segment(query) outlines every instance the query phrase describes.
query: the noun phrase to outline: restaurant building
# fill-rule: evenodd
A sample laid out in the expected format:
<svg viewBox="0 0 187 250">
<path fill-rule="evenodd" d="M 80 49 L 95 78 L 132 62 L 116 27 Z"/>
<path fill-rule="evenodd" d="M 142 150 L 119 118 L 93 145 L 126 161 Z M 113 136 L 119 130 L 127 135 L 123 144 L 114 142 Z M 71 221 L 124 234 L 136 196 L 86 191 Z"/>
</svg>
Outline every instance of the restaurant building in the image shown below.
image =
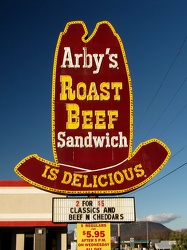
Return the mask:
<svg viewBox="0 0 187 250">
<path fill-rule="evenodd" d="M 66 197 L 41 190 L 21 180 L 17 181 L 0 181 L 0 250 L 48 250 L 67 250 L 67 223 L 56 224 L 52 222 L 52 197 Z"/>
</svg>

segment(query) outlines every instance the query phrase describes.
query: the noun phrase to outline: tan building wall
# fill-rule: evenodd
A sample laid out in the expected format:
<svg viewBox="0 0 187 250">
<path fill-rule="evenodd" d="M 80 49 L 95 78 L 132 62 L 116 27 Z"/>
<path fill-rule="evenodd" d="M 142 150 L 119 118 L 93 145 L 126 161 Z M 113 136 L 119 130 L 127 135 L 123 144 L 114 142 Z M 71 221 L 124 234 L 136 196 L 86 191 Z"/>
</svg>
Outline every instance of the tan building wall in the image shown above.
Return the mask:
<svg viewBox="0 0 187 250">
<path fill-rule="evenodd" d="M 64 196 L 55 194 L 44 191 L 30 185 L 23 181 L 0 181 L 0 250 L 4 249 L 9 250 L 22 250 L 26 249 L 31 250 L 67 250 L 67 224 L 54 224 L 52 221 L 52 197 L 66 197 Z M 27 245 L 27 248 L 24 247 Z"/>
<path fill-rule="evenodd" d="M 1 204 L 0 209 L 0 221 L 10 221 L 14 220 L 19 221 L 52 221 L 52 197 L 63 197 L 65 196 L 53 194 L 39 189 L 32 186 L 23 186 L 11 187 L 3 186 L 5 187 L 0 186 L 0 200 Z"/>
</svg>

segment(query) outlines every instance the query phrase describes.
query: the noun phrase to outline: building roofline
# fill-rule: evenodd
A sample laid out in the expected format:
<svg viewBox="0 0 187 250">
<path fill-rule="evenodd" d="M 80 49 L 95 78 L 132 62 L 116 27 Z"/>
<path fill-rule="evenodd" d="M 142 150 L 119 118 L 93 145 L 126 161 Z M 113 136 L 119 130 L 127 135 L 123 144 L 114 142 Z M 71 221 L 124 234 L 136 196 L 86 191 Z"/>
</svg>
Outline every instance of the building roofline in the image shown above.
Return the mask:
<svg viewBox="0 0 187 250">
<path fill-rule="evenodd" d="M 26 187 L 31 186 L 31 185 L 23 180 L 0 180 L 0 187 Z"/>
<path fill-rule="evenodd" d="M 56 224 L 51 221 L 0 221 L 0 227 L 38 227 L 36 226 L 40 227 L 42 226 L 51 227 L 67 227 L 67 224 L 65 223 L 60 223 Z"/>
</svg>

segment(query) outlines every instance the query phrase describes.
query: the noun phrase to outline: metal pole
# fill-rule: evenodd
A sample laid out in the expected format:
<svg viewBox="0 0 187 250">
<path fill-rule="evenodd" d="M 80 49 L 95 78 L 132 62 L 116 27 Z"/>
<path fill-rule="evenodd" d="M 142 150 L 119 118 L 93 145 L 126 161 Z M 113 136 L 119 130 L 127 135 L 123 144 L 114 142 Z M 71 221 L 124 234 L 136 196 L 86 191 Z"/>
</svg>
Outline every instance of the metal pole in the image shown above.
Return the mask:
<svg viewBox="0 0 187 250">
<path fill-rule="evenodd" d="M 118 223 L 118 249 L 120 250 L 120 244 L 121 240 L 120 231 L 120 223 Z"/>
<path fill-rule="evenodd" d="M 148 226 L 148 220 L 146 224 L 147 226 L 147 249 L 149 249 L 149 234 L 148 229 L 149 231 Z"/>
<path fill-rule="evenodd" d="M 118 250 L 120 250 L 121 240 L 121 236 L 120 227 L 120 223 L 118 223 Z M 119 195 L 116 196 L 119 197 Z"/>
</svg>

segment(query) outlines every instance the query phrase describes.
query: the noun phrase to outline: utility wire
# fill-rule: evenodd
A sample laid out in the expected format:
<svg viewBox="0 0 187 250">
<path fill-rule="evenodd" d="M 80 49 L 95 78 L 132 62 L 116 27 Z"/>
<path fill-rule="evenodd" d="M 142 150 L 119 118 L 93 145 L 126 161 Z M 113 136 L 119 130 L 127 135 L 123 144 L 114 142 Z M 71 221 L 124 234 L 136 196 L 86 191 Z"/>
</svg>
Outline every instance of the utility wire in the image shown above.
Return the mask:
<svg viewBox="0 0 187 250">
<path fill-rule="evenodd" d="M 179 87 L 169 102 L 165 108 L 156 121 L 153 125 L 149 130 L 147 133 L 144 137 L 144 139 L 145 139 L 156 125 L 167 109 L 175 98 L 186 81 L 187 80 L 187 76 L 186 76 L 182 83 L 181 83 Z"/>
<path fill-rule="evenodd" d="M 138 190 L 134 192 L 140 191 L 152 185 L 165 178 L 171 174 L 178 170 L 187 164 L 187 162 L 184 163 L 177 168 L 165 175 L 159 179 L 148 185 L 144 187 L 143 187 L 139 190 Z"/>
<path fill-rule="evenodd" d="M 146 110 L 143 115 L 140 121 L 135 129 L 136 130 L 137 130 L 144 118 L 148 112 L 153 103 L 157 96 L 162 86 L 166 79 L 174 64 L 182 49 L 187 39 L 187 36 L 186 36 L 182 43 L 182 44 L 179 49 L 179 50 L 175 56 L 170 66 L 163 79 L 156 92 L 151 101 L 151 102 Z"/>
<path fill-rule="evenodd" d="M 168 173 L 162 177 L 155 181 L 143 187 L 131 192 L 130 192 L 129 196 L 130 195 L 133 193 L 135 193 L 143 190 L 144 189 L 145 189 L 151 186 L 156 183 L 165 178 L 171 174 L 178 170 L 187 164 L 187 162 L 184 163 L 172 171 Z M 187 147 L 187 145 L 184 146 L 184 147 L 179 150 L 176 154 L 171 157 L 172 158 L 173 158 L 179 153 Z"/>
<path fill-rule="evenodd" d="M 161 136 L 168 128 L 168 127 L 172 125 L 172 124 L 183 111 L 187 106 L 187 102 L 182 108 L 173 119 L 166 128 L 162 131 L 158 137 L 162 137 Z"/>
<path fill-rule="evenodd" d="M 174 157 L 187 147 L 187 145 L 186 145 L 182 148 L 176 153 L 170 157 L 170 159 L 174 158 Z"/>
</svg>

